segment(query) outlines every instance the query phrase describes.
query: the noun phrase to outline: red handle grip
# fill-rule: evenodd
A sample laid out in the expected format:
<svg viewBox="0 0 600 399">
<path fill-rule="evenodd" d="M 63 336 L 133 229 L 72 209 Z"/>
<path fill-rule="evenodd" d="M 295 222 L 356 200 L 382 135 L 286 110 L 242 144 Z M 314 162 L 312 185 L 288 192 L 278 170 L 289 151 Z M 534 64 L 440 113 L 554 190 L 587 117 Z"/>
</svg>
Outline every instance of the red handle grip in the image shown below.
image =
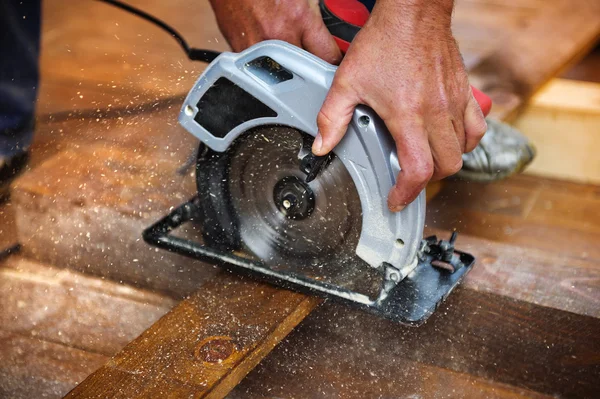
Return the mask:
<svg viewBox="0 0 600 399">
<path fill-rule="evenodd" d="M 344 53 L 347 51 L 351 41 L 368 19 L 370 14 L 367 8 L 362 3 L 357 0 L 320 0 L 320 6 L 323 19 L 328 29 L 333 36 L 340 49 Z M 477 101 L 484 115 L 487 116 L 491 110 L 492 104 L 491 98 L 476 88 L 471 86 L 475 100 Z"/>
<path fill-rule="evenodd" d="M 486 116 L 490 113 L 492 106 L 492 101 L 490 97 L 473 86 L 471 84 L 471 88 L 475 99 L 478 103 L 484 115 L 485 116 Z"/>
</svg>

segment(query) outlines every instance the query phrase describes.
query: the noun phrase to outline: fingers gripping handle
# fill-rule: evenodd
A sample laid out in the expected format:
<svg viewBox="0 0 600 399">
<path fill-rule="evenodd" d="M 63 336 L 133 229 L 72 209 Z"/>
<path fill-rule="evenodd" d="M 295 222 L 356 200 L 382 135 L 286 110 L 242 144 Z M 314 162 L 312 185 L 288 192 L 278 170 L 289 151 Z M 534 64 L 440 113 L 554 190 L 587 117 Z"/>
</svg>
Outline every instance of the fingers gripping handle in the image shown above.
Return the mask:
<svg viewBox="0 0 600 399">
<path fill-rule="evenodd" d="M 319 3 L 323 20 L 330 33 L 332 34 L 341 51 L 345 53 L 355 36 L 368 19 L 370 14 L 368 9 L 359 0 L 320 0 Z M 477 101 L 484 115 L 487 116 L 491 110 L 492 102 L 489 96 L 472 86 L 471 86 L 475 100 Z"/>
</svg>

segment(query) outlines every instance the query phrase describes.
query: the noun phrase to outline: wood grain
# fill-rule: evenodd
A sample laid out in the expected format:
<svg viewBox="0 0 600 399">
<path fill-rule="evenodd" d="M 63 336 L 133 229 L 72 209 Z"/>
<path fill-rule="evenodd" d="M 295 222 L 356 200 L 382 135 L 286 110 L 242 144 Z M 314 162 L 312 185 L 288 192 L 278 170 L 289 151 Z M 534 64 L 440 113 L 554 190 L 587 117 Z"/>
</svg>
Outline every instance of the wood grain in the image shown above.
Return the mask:
<svg viewBox="0 0 600 399">
<path fill-rule="evenodd" d="M 318 299 L 264 285 L 229 275 L 223 274 L 210 283 L 206 284 L 203 289 L 182 302 L 70 393 L 66 398 L 100 398 L 171 397 L 222 398 L 319 303 Z"/>
<path fill-rule="evenodd" d="M 0 266 L 0 326 L 5 331 L 32 337 L 93 353 L 111 356 L 149 327 L 172 307 L 176 303 L 172 299 L 111 281 L 95 278 L 68 270 L 50 267 L 18 257 L 11 257 Z"/>
<path fill-rule="evenodd" d="M 559 252 L 551 252 L 534 248 L 503 244 L 462 234 L 459 238 L 460 248 L 464 251 L 477 254 L 477 265 L 464 281 L 464 287 L 479 292 L 487 292 L 532 304 L 600 319 L 600 266 L 596 260 L 587 260 Z M 439 230 L 428 229 L 426 233 L 448 234 Z"/>
<path fill-rule="evenodd" d="M 0 397 L 15 399 L 46 398 L 60 398 L 74 386 L 107 360 L 106 356 L 80 350 L 63 345 L 0 330 L 0 360 Z"/>
<path fill-rule="evenodd" d="M 439 195 L 428 204 L 427 225 L 446 230 L 456 230 L 465 234 L 524 247 L 541 249 L 553 254 L 559 254 L 596 261 L 600 260 L 600 247 L 596 244 L 600 238 L 600 219 L 596 210 L 600 203 L 600 191 L 596 185 L 580 184 L 522 175 L 504 181 L 491 184 L 457 181 L 443 187 Z"/>
<path fill-rule="evenodd" d="M 600 268 L 597 263 L 557 257 L 546 252 L 495 243 L 462 235 L 459 240 L 460 247 L 478 254 L 479 262 L 467 279 L 438 310 L 424 326 L 417 328 L 406 327 L 342 306 L 327 303 L 308 317 L 297 330 L 235 390 L 240 396 L 261 397 L 296 392 L 302 397 L 310 397 L 309 393 L 317 392 L 317 397 L 446 397 L 502 397 L 519 396 L 517 387 L 564 398 L 594 398 L 600 393 L 600 385 L 596 377 L 600 371 L 600 342 L 596 339 L 600 333 Z M 512 386 L 505 392 L 493 391 L 500 388 L 488 381 L 500 382 Z M 454 378 L 463 378 L 470 382 L 466 388 Z M 482 391 L 480 395 L 472 393 L 469 389 Z M 520 393 L 526 397 L 535 395 L 530 393 Z M 284 375 L 294 375 L 290 381 Z"/>
</svg>

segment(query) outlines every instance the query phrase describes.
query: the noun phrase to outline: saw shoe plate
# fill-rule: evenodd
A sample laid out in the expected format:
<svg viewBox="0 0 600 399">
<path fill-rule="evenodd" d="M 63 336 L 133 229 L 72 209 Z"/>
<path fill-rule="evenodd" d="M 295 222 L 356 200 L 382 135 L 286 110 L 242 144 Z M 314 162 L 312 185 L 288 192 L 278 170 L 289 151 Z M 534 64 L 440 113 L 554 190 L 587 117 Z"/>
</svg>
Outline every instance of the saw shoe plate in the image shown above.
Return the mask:
<svg viewBox="0 0 600 399">
<path fill-rule="evenodd" d="M 319 296 L 356 307 L 388 319 L 412 326 L 418 326 L 424 323 L 471 269 L 474 264 L 474 259 L 471 255 L 451 249 L 452 264 L 459 265 L 454 271 L 432 266 L 438 259 L 435 253 L 445 246 L 442 242 L 430 246 L 436 250 L 422 252 L 417 265 L 412 272 L 389 290 L 385 290 L 386 296 L 372 297 L 340 285 L 311 278 L 305 274 L 292 271 L 284 271 L 269 267 L 259 260 L 231 251 L 225 251 L 197 242 L 170 234 L 187 222 L 195 222 L 202 218 L 202 200 L 197 196 L 176 208 L 169 214 L 144 231 L 144 240 L 152 245 L 205 262 L 215 264 L 243 275 L 247 275 L 288 289 Z M 348 267 L 348 280 L 352 282 L 364 281 L 361 272 L 371 268 Z M 422 243 L 438 241 L 433 237 Z"/>
</svg>

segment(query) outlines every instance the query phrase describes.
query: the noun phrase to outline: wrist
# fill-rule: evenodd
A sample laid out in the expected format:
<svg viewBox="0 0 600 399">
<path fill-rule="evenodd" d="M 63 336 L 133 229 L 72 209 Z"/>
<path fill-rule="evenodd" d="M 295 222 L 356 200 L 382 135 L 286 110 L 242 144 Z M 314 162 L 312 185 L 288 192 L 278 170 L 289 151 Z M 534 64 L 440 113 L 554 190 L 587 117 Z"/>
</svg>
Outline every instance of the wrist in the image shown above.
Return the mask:
<svg viewBox="0 0 600 399">
<path fill-rule="evenodd" d="M 408 32 L 425 30 L 429 31 L 433 30 L 450 32 L 451 20 L 454 4 L 454 0 L 377 0 L 371 16 L 378 20 L 385 20 L 401 31 Z M 378 24 L 384 21 L 377 21 Z"/>
</svg>

